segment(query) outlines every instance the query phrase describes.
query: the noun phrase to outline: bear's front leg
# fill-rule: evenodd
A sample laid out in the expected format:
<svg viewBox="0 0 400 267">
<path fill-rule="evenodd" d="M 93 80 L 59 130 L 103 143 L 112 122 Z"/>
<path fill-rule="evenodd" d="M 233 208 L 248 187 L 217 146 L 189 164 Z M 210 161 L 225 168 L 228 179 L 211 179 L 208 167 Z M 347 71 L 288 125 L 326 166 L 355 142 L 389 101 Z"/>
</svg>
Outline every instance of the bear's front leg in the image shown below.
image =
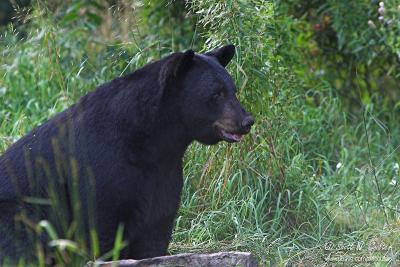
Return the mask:
<svg viewBox="0 0 400 267">
<path fill-rule="evenodd" d="M 170 216 L 162 220 L 155 224 L 147 226 L 139 233 L 133 229 L 129 229 L 129 240 L 128 255 L 127 255 L 129 259 L 140 259 L 149 258 L 166 255 L 168 247 L 171 237 L 174 220 L 174 216 Z"/>
</svg>

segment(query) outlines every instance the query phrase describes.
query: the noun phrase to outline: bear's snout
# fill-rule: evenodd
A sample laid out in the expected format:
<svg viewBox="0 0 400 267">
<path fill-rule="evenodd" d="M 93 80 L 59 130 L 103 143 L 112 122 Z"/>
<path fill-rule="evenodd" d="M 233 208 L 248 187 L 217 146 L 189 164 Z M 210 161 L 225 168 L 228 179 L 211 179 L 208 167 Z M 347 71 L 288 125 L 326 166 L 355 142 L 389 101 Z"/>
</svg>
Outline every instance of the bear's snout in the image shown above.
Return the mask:
<svg viewBox="0 0 400 267">
<path fill-rule="evenodd" d="M 244 132 L 249 132 L 251 128 L 251 127 L 255 122 L 254 118 L 251 116 L 249 115 L 245 117 L 241 123 L 241 127 L 242 127 Z"/>
</svg>

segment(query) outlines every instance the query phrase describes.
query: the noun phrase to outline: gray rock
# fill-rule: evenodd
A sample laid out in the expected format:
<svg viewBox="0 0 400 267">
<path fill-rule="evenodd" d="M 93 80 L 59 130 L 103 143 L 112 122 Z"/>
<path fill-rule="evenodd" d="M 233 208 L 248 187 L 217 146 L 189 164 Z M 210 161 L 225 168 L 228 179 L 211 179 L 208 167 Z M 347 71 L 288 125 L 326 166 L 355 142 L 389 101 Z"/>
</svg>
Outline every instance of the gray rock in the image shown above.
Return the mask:
<svg viewBox="0 0 400 267">
<path fill-rule="evenodd" d="M 124 260 L 109 262 L 89 262 L 86 267 L 159 267 L 195 267 L 199 266 L 203 267 L 258 267 L 257 261 L 251 253 L 245 252 L 218 252 L 220 253 L 206 254 L 189 253 L 158 257 L 140 260 Z"/>
</svg>

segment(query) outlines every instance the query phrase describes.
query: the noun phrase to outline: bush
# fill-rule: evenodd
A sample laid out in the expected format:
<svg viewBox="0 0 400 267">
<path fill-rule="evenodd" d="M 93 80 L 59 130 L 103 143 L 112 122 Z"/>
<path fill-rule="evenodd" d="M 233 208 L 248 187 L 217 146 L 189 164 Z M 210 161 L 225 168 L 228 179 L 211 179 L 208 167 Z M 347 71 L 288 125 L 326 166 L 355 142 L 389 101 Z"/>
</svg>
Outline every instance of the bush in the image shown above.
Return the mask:
<svg viewBox="0 0 400 267">
<path fill-rule="evenodd" d="M 305 48 L 304 55 L 310 73 L 302 73 L 310 79 L 323 79 L 329 82 L 349 108 L 358 107 L 351 111 L 357 111 L 361 104 L 373 104 L 378 105 L 379 109 L 390 109 L 398 95 L 396 81 L 400 78 L 398 50 L 399 42 L 398 33 L 399 9 L 394 0 L 381 2 L 368 0 L 356 1 L 333 0 L 329 1 L 309 1 L 295 0 L 282 3 L 282 8 L 294 17 L 302 29 L 299 34 L 300 45 Z"/>
</svg>

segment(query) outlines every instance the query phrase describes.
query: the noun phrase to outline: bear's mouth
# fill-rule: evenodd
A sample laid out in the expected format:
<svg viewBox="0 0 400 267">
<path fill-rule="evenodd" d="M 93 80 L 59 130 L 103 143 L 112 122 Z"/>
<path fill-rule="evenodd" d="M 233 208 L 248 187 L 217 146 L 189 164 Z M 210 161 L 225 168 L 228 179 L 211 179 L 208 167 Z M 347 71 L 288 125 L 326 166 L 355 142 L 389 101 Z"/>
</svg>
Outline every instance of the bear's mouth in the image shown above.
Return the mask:
<svg viewBox="0 0 400 267">
<path fill-rule="evenodd" d="M 234 143 L 232 142 L 238 142 L 242 139 L 243 135 L 243 134 L 228 132 L 228 131 L 223 129 L 219 127 L 216 127 L 219 134 L 222 139 L 228 142 Z"/>
</svg>

